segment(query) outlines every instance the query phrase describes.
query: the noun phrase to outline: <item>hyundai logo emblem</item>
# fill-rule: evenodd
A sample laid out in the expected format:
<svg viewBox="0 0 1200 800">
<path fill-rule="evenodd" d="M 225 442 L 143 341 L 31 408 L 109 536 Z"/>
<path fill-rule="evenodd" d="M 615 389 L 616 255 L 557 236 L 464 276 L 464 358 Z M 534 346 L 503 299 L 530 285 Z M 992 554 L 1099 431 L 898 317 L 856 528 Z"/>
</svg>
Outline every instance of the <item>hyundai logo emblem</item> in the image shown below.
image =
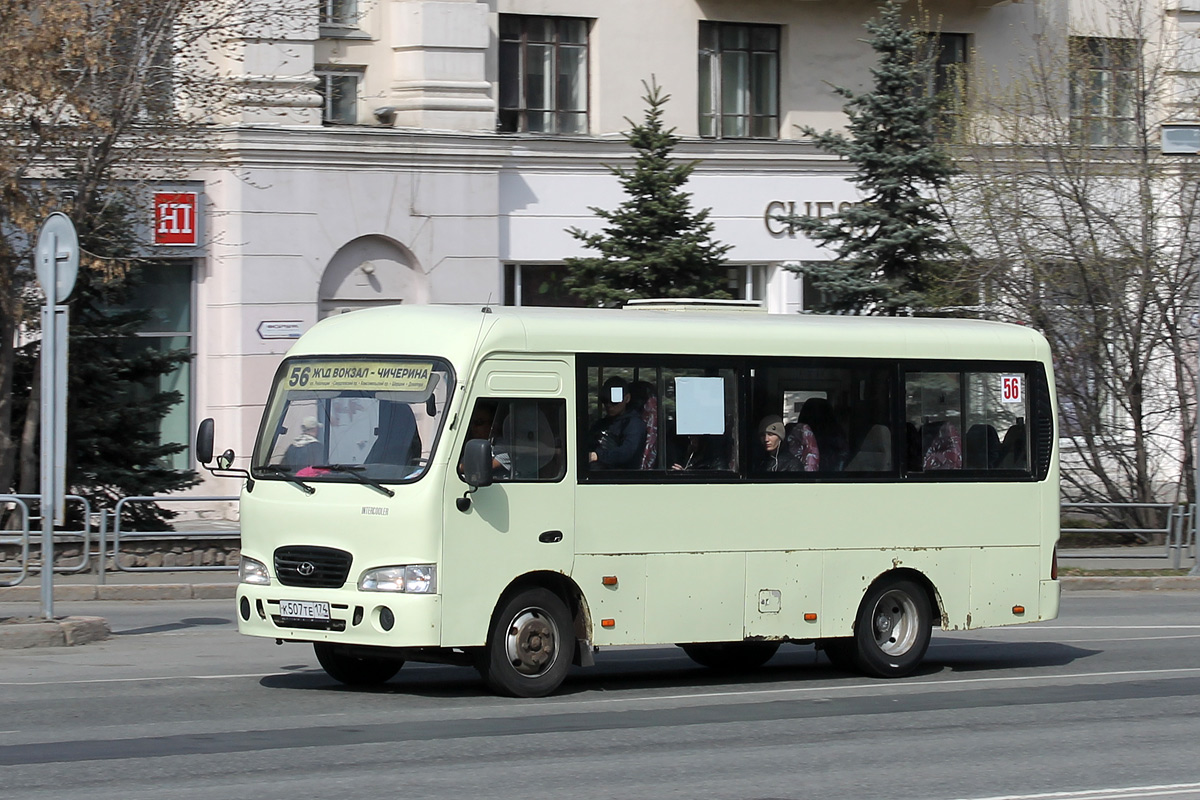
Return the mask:
<svg viewBox="0 0 1200 800">
<path fill-rule="evenodd" d="M 299 575 L 307 577 L 312 575 L 315 571 L 315 565 L 306 561 L 301 563 L 295 568 Z"/>
</svg>

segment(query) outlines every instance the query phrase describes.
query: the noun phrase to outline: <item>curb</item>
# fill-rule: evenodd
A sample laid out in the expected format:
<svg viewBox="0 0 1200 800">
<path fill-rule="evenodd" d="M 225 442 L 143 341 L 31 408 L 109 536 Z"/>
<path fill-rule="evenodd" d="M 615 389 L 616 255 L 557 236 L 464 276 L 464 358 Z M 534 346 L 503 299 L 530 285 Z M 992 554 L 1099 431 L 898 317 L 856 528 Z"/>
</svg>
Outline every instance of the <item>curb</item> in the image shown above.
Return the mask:
<svg viewBox="0 0 1200 800">
<path fill-rule="evenodd" d="M 1188 576 L 1154 576 L 1120 577 L 1112 576 L 1078 577 L 1060 577 L 1062 591 L 1097 590 L 1141 591 L 1182 590 L 1200 590 L 1200 577 Z"/>
<path fill-rule="evenodd" d="M 43 620 L 35 618 L 0 620 L 0 649 L 23 649 L 47 647 L 77 646 L 109 638 L 111 631 L 107 621 L 98 617 L 66 617 L 53 620 Z"/>
</svg>

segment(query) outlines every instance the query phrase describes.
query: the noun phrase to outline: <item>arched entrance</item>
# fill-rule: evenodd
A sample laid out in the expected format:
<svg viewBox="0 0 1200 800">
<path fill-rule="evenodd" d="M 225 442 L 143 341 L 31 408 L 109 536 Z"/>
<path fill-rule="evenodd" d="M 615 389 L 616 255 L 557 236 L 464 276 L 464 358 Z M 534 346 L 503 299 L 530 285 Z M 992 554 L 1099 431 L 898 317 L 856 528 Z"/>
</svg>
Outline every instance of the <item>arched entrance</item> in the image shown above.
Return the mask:
<svg viewBox="0 0 1200 800">
<path fill-rule="evenodd" d="M 429 303 L 428 280 L 411 252 L 401 244 L 382 236 L 365 236 L 346 244 L 331 259 L 321 280 L 319 298 L 319 318 L 365 308 L 402 303 Z"/>
</svg>

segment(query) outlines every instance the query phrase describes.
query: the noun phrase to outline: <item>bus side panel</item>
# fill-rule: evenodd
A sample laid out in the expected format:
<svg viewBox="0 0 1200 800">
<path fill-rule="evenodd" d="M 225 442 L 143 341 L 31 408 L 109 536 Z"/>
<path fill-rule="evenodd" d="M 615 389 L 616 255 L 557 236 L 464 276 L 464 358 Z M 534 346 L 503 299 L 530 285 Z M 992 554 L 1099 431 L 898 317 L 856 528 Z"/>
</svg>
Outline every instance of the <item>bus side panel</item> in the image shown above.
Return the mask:
<svg viewBox="0 0 1200 800">
<path fill-rule="evenodd" d="M 820 613 L 823 589 L 824 554 L 819 551 L 793 551 L 789 552 L 751 552 L 746 555 L 746 593 L 744 638 L 789 638 L 802 640 L 820 638 L 822 621 Z M 805 621 L 805 614 L 818 614 L 815 620 Z"/>
<path fill-rule="evenodd" d="M 645 636 L 647 642 L 670 643 L 738 641 L 743 638 L 746 553 L 694 553 L 654 554 L 646 556 L 647 579 Z"/>
<path fill-rule="evenodd" d="M 971 565 L 971 606 L 969 627 L 974 628 L 1016 624 L 1041 619 L 1041 547 L 1032 547 L 995 548 L 975 553 Z M 1021 612 L 1013 611 L 1016 607 L 1024 608 Z"/>
<path fill-rule="evenodd" d="M 933 587 L 936 600 L 942 603 L 942 615 L 939 621 L 937 607 L 931 609 L 934 625 L 949 629 L 965 629 L 969 610 L 971 553 L 965 548 L 945 549 L 941 548 L 915 549 L 896 548 L 889 550 L 842 550 L 825 553 L 825 591 L 822 598 L 821 631 L 823 637 L 844 637 L 853 635 L 854 624 L 863 596 L 874 581 L 884 574 L 898 570 L 911 570 L 924 576 Z"/>
<path fill-rule="evenodd" d="M 583 593 L 591 616 L 593 645 L 639 644 L 645 641 L 644 634 L 646 599 L 646 557 L 641 555 L 602 556 L 593 555 L 579 555 L 575 560 L 573 577 Z M 606 577 L 617 580 L 615 584 L 603 585 Z M 611 626 L 606 626 L 605 621 L 611 621 Z"/>
</svg>

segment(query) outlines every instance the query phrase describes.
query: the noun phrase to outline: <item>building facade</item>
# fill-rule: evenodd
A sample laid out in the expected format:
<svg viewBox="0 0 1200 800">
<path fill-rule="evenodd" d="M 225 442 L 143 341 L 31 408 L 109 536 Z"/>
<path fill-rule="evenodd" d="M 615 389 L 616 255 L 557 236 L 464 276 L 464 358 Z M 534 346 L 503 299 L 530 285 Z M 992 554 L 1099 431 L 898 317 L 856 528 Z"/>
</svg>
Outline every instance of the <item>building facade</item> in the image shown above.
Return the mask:
<svg viewBox="0 0 1200 800">
<path fill-rule="evenodd" d="M 730 245 L 730 292 L 779 314 L 804 309 L 803 282 L 782 265 L 830 256 L 774 220 L 776 214 L 824 215 L 856 199 L 846 163 L 821 152 L 801 135 L 801 127 L 837 128 L 843 124 L 842 100 L 831 87 L 869 88 L 875 58 L 862 27 L 878 7 L 862 0 L 401 0 L 307 0 L 299 14 L 246 38 L 241 57 L 229 67 L 269 91 L 272 100 L 245 106 L 220 135 L 220 161 L 198 164 L 190 182 L 163 188 L 164 205 L 176 194 L 184 209 L 156 211 L 155 224 L 162 250 L 181 246 L 179 262 L 190 266 L 185 328 L 197 357 L 185 382 L 189 399 L 172 434 L 209 415 L 217 419 L 218 441 L 247 456 L 272 376 L 291 340 L 324 316 L 376 305 L 397 303 L 552 304 L 568 302 L 557 279 L 564 258 L 586 254 L 567 228 L 599 229 L 592 207 L 615 208 L 624 197 L 608 165 L 628 164 L 632 153 L 620 134 L 644 114 L 645 83 L 655 81 L 670 97 L 664 120 L 683 138 L 676 157 L 699 162 L 688 187 L 696 207 L 710 207 L 717 240 Z M 940 49 L 936 82 L 967 86 L 980 68 L 1002 81 L 1037 35 L 1053 29 L 1065 38 L 1068 20 L 1092 4 L 936 0 L 910 12 L 927 14 Z M 192 215 L 194 235 L 169 242 L 181 214 Z M 211 478 L 204 492 L 226 484 Z"/>
</svg>

